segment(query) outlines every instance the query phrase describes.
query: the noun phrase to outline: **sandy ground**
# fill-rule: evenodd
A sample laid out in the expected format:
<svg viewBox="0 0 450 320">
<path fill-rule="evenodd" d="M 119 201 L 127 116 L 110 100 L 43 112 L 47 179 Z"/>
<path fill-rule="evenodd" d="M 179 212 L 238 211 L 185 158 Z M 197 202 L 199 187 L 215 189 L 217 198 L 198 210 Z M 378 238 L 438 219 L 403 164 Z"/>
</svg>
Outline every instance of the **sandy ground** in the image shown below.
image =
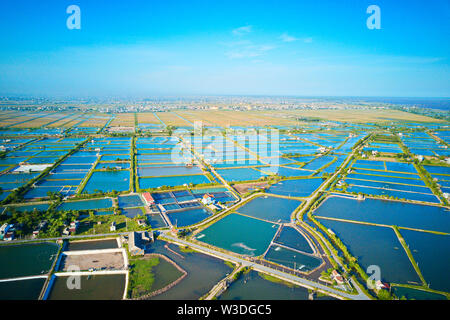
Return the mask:
<svg viewBox="0 0 450 320">
<path fill-rule="evenodd" d="M 241 194 L 248 192 L 249 189 L 254 188 L 260 188 L 267 187 L 270 185 L 266 182 L 256 182 L 258 183 L 253 183 L 237 184 L 233 186 L 237 191 Z"/>
<path fill-rule="evenodd" d="M 97 269 L 106 268 L 103 270 L 112 270 L 123 269 L 124 265 L 123 256 L 121 252 L 116 252 L 114 253 L 99 253 L 93 254 L 73 255 L 63 256 L 61 263 L 60 270 L 67 271 L 68 267 L 72 265 L 80 266 L 79 267 L 81 271 L 85 270 L 89 270 L 91 268 Z"/>
</svg>

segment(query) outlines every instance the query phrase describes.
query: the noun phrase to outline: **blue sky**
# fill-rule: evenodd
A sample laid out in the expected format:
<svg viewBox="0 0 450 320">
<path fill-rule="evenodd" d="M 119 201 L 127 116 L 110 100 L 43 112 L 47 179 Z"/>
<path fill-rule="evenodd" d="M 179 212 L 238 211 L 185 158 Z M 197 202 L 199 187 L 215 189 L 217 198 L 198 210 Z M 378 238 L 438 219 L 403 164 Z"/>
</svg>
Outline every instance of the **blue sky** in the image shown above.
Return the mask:
<svg viewBox="0 0 450 320">
<path fill-rule="evenodd" d="M 392 96 L 450 97 L 450 2 L 446 0 L 424 1 L 351 1 L 347 0 L 333 1 L 186 1 L 165 0 L 157 1 L 89 1 L 43 0 L 39 1 L 1 0 L 0 5 L 0 94 L 25 94 L 55 96 L 133 96 L 206 94 L 270 95 Z M 68 30 L 66 26 L 66 8 L 73 3 L 81 8 L 81 30 Z M 381 30 L 369 30 L 366 26 L 367 6 L 377 4 L 381 10 Z"/>
</svg>

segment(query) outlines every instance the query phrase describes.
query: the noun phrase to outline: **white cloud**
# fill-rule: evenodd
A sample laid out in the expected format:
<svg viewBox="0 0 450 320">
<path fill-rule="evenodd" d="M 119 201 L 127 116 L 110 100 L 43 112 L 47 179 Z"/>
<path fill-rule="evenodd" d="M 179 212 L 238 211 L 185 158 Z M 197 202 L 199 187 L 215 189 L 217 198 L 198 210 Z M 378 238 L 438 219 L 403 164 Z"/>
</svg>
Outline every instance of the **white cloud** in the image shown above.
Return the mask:
<svg viewBox="0 0 450 320">
<path fill-rule="evenodd" d="M 299 40 L 298 38 L 291 36 L 286 33 L 284 33 L 279 37 L 281 41 L 286 42 L 293 42 Z"/>
<path fill-rule="evenodd" d="M 240 47 L 230 51 L 226 52 L 225 54 L 228 58 L 232 59 L 251 58 L 258 57 L 263 55 L 267 52 L 274 49 L 275 47 L 276 46 L 266 45 L 248 45 L 246 46 Z"/>
<path fill-rule="evenodd" d="M 232 30 L 232 33 L 237 36 L 241 36 L 249 33 L 252 32 L 252 26 L 250 25 L 246 26 L 243 26 Z"/>
</svg>

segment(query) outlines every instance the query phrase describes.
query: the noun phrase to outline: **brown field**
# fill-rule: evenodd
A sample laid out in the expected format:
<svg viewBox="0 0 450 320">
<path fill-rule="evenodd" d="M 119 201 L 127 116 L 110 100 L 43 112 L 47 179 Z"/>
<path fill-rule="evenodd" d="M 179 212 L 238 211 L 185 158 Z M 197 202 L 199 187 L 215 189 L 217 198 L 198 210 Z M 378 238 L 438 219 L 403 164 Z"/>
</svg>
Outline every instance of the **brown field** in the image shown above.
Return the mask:
<svg viewBox="0 0 450 320">
<path fill-rule="evenodd" d="M 119 114 L 115 114 L 115 117 L 114 120 L 108 125 L 112 127 L 119 126 L 134 127 L 135 123 L 134 113 L 121 113 Z"/>
<path fill-rule="evenodd" d="M 191 126 L 191 124 L 180 118 L 175 114 L 171 112 L 157 112 L 158 117 L 168 126 Z"/>
<path fill-rule="evenodd" d="M 78 121 L 81 121 L 81 113 L 75 113 L 70 116 L 66 118 L 60 120 L 48 125 L 49 128 L 66 127 L 70 127 L 69 123 L 74 122 L 74 120 L 78 119 Z"/>
<path fill-rule="evenodd" d="M 241 194 L 243 194 L 247 192 L 251 189 L 258 188 L 265 188 L 269 186 L 270 185 L 266 182 L 257 182 L 253 183 L 248 183 L 240 184 L 236 184 L 232 187 Z"/>
<path fill-rule="evenodd" d="M 60 270 L 67 271 L 68 267 L 72 265 L 76 265 L 82 270 L 88 270 L 91 268 L 96 268 L 119 269 L 123 269 L 124 263 L 123 254 L 120 252 L 114 252 L 110 253 L 98 253 L 92 254 L 70 255 L 63 255 L 61 263 Z"/>
<path fill-rule="evenodd" d="M 153 113 L 149 113 L 145 112 L 146 113 L 137 113 L 138 123 L 138 124 L 142 123 L 143 124 L 161 124 L 161 122 L 157 119 Z"/>
<path fill-rule="evenodd" d="M 86 116 L 90 117 L 88 119 L 80 124 L 81 127 L 95 127 L 99 128 L 102 127 L 111 119 L 112 115 L 104 114 L 89 114 Z"/>
<path fill-rule="evenodd" d="M 429 117 L 396 110 L 384 109 L 343 109 L 339 110 L 333 109 L 322 109 L 318 110 L 298 110 L 286 111 L 287 114 L 303 117 L 313 117 L 333 121 L 340 121 L 361 123 L 376 122 L 385 122 L 393 120 L 400 120 L 424 122 L 441 122 L 439 120 Z"/>
<path fill-rule="evenodd" d="M 68 113 L 57 113 L 53 114 L 50 114 L 47 116 L 36 119 L 20 124 L 14 126 L 12 127 L 19 128 L 38 128 L 46 125 L 58 119 L 62 119 L 68 115 Z"/>
</svg>

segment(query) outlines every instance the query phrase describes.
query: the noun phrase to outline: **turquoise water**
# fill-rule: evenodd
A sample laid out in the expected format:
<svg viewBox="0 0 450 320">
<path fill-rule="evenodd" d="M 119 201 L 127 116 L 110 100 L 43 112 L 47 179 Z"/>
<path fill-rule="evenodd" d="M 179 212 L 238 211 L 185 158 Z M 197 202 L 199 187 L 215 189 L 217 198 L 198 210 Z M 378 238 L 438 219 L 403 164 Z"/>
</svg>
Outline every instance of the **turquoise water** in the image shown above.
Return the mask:
<svg viewBox="0 0 450 320">
<path fill-rule="evenodd" d="M 360 221 L 374 223 L 430 230 L 445 232 L 450 232 L 450 214 L 447 209 L 440 207 L 406 203 L 392 201 L 373 199 L 366 199 L 363 201 L 338 197 L 329 197 L 314 211 L 314 215 L 326 217 Z"/>
<path fill-rule="evenodd" d="M 313 179 L 303 179 L 285 180 L 277 183 L 269 187 L 267 191 L 269 193 L 280 195 L 296 197 L 308 197 L 323 183 L 323 179 L 319 178 Z"/>
<path fill-rule="evenodd" d="M 338 236 L 347 247 L 350 253 L 357 258 L 359 264 L 365 271 L 371 265 L 377 265 L 380 267 L 382 280 L 389 282 L 402 283 L 406 284 L 410 281 L 416 284 L 420 284 L 420 280 L 401 245 L 392 229 L 388 228 L 363 225 L 320 219 L 320 223 L 329 228 Z"/>
<path fill-rule="evenodd" d="M 194 185 L 199 184 L 210 183 L 209 179 L 204 175 L 193 175 L 189 176 L 180 176 L 166 177 L 144 178 L 139 178 L 140 188 L 144 189 L 153 188 L 157 188 L 161 186 L 170 186 L 170 187 L 193 183 Z"/>
<path fill-rule="evenodd" d="M 86 191 L 89 193 L 93 193 L 97 189 L 103 192 L 119 191 L 127 191 L 130 187 L 130 173 L 127 169 L 122 171 L 97 171 L 93 173 L 88 182 L 82 192 Z"/>
<path fill-rule="evenodd" d="M 118 196 L 118 204 L 120 208 L 137 207 L 142 206 L 145 204 L 144 203 L 140 197 L 139 195 L 128 195 L 124 196 Z"/>
<path fill-rule="evenodd" d="M 60 205 L 57 209 L 61 211 L 72 210 L 87 210 L 104 209 L 111 208 L 113 205 L 112 199 L 108 198 L 104 198 L 102 199 L 84 200 L 72 202 L 65 202 Z"/>
<path fill-rule="evenodd" d="M 292 227 L 282 227 L 280 232 L 274 240 L 274 242 L 288 247 L 308 253 L 313 253 L 313 250 L 304 236 Z"/>
<path fill-rule="evenodd" d="M 418 264 L 423 276 L 432 289 L 443 291 L 450 292 L 450 278 L 448 275 L 450 268 L 450 235 L 442 235 L 406 230 L 401 230 L 400 232 L 408 245 L 414 258 Z"/>
<path fill-rule="evenodd" d="M 52 264 L 56 257 L 59 247 L 56 243 L 45 242 L 44 243 L 17 245 L 4 245 L 0 246 L 0 261 L 3 261 L 0 265 L 0 279 L 46 274 L 50 269 Z"/>
<path fill-rule="evenodd" d="M 390 190 L 372 187 L 356 186 L 351 185 L 347 187 L 347 192 L 352 192 L 361 193 L 369 195 L 384 195 L 396 197 L 399 199 L 404 199 L 417 201 L 421 201 L 433 203 L 440 203 L 439 199 L 435 195 L 401 191 L 395 190 Z M 364 182 L 364 186 L 372 183 L 370 182 Z M 362 184 L 359 181 L 358 184 Z"/>
<path fill-rule="evenodd" d="M 265 196 L 261 196 L 263 197 L 258 197 L 248 202 L 241 207 L 237 209 L 238 212 L 247 215 L 267 220 L 274 222 L 290 222 L 292 212 L 303 202 L 296 200 Z"/>
<path fill-rule="evenodd" d="M 150 167 L 140 168 L 139 172 L 139 176 L 146 177 L 165 176 L 188 175 L 201 174 L 202 170 L 196 166 L 191 167 L 179 166 L 170 166 L 166 167 L 160 166 L 162 167 Z"/>
<path fill-rule="evenodd" d="M 285 266 L 289 268 L 305 272 L 312 270 L 318 267 L 322 262 L 321 258 L 314 257 L 309 255 L 303 254 L 297 251 L 278 246 L 275 244 L 270 247 L 264 258 L 269 261 Z"/>
<path fill-rule="evenodd" d="M 216 170 L 217 173 L 221 176 L 227 181 L 231 182 L 238 181 L 244 181 L 257 180 L 267 175 L 267 174 L 264 173 L 259 171 L 252 168 L 237 168 L 235 169 L 224 169 Z"/>
<path fill-rule="evenodd" d="M 264 253 L 278 229 L 278 225 L 276 225 L 259 220 L 236 214 L 230 214 L 212 225 L 196 235 L 196 239 L 203 242 L 240 254 L 252 256 L 258 256 Z"/>
</svg>

